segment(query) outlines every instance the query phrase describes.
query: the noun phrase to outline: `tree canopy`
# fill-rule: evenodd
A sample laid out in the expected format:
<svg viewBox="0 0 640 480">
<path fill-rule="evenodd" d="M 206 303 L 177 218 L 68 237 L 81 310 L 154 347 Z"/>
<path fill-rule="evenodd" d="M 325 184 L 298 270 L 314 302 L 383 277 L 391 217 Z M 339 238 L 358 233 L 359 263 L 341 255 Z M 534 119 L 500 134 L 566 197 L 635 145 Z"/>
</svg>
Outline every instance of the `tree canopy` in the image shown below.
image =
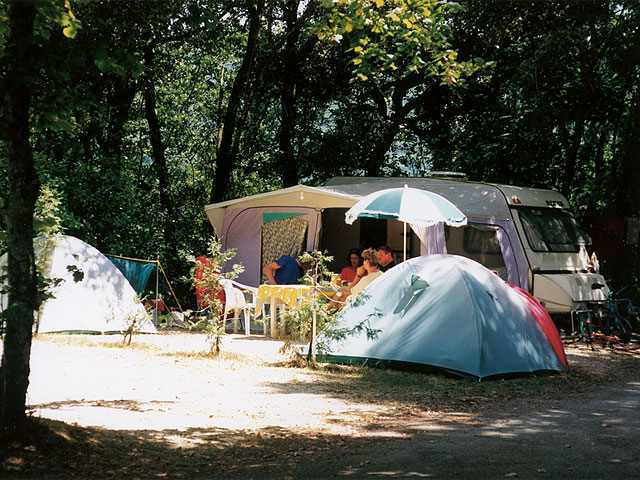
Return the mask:
<svg viewBox="0 0 640 480">
<path fill-rule="evenodd" d="M 580 218 L 638 216 L 640 205 L 638 157 L 640 130 L 640 4 L 634 1 L 548 2 L 496 0 L 457 3 L 437 0 L 241 0 L 166 0 L 25 1 L 0 2 L 0 50 L 2 138 L 0 142 L 2 250 L 12 250 L 20 269 L 8 274 L 29 280 L 15 293 L 29 309 L 34 307 L 36 285 L 32 267 L 33 252 L 19 237 L 33 231 L 33 210 L 41 183 L 59 197 L 62 227 L 105 252 L 143 258 L 161 258 L 171 279 L 186 276 L 188 255 L 205 251 L 212 231 L 202 209 L 205 204 L 301 183 L 320 184 L 335 175 L 424 175 L 431 169 L 465 172 L 470 179 L 558 189 L 568 196 Z M 186 305 L 194 299 L 187 282 L 175 288 Z M 28 314 L 22 311 L 23 338 L 26 343 Z M 637 258 L 628 268 L 637 272 Z"/>
</svg>

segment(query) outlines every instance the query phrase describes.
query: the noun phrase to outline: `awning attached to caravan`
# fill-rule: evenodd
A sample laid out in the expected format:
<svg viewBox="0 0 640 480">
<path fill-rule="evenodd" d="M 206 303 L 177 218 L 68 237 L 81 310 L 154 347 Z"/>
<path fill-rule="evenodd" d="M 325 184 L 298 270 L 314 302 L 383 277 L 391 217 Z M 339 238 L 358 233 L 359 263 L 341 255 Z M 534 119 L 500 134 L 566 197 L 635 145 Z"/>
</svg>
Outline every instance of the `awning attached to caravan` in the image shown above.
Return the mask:
<svg viewBox="0 0 640 480">
<path fill-rule="evenodd" d="M 225 209 L 232 208 L 273 207 L 302 207 L 320 210 L 327 208 L 350 208 L 360 199 L 360 195 L 351 195 L 320 188 L 301 185 L 297 185 L 292 187 L 218 203 L 205 206 L 205 211 L 218 236 L 221 235 L 223 226 Z"/>
</svg>

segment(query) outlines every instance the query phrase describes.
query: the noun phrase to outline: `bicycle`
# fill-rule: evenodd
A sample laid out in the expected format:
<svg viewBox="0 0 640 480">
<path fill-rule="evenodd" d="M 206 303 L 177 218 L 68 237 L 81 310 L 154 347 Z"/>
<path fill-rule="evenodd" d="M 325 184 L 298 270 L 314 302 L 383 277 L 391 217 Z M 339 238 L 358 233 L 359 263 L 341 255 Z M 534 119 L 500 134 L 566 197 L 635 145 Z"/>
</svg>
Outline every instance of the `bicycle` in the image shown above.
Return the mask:
<svg viewBox="0 0 640 480">
<path fill-rule="evenodd" d="M 640 325 L 640 309 L 634 305 L 630 298 L 619 298 L 619 294 L 623 292 L 629 286 L 626 286 L 616 292 L 609 291 L 606 295 L 604 303 L 597 305 L 593 311 L 593 325 L 597 327 L 605 336 L 612 336 L 619 337 L 622 342 L 626 344 L 630 342 L 634 324 L 636 326 Z M 592 286 L 593 289 L 603 288 L 605 286 L 595 282 Z"/>
<path fill-rule="evenodd" d="M 619 336 L 610 332 L 606 334 L 598 330 L 599 326 L 592 320 L 593 316 L 593 312 L 585 308 L 572 311 L 572 333 L 566 336 L 561 329 L 561 336 L 563 343 L 567 345 L 582 342 L 586 343 L 591 350 L 595 350 L 596 344 L 603 348 L 610 348 L 614 350 L 623 350 L 627 351 L 631 350 L 629 341 L 625 341 Z M 575 329 L 575 320 L 579 323 Z"/>
</svg>

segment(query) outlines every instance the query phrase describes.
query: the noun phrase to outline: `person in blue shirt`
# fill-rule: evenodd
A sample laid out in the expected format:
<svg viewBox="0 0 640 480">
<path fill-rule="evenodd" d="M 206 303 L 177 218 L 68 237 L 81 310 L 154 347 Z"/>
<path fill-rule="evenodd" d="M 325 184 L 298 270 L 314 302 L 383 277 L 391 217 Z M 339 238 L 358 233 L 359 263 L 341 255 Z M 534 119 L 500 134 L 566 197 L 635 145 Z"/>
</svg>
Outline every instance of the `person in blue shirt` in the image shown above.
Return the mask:
<svg viewBox="0 0 640 480">
<path fill-rule="evenodd" d="M 270 284 L 273 285 L 299 284 L 299 279 L 304 275 L 304 271 L 311 267 L 309 264 L 301 263 L 300 259 L 288 255 L 284 255 L 275 261 L 265 266 L 263 270 Z"/>
</svg>

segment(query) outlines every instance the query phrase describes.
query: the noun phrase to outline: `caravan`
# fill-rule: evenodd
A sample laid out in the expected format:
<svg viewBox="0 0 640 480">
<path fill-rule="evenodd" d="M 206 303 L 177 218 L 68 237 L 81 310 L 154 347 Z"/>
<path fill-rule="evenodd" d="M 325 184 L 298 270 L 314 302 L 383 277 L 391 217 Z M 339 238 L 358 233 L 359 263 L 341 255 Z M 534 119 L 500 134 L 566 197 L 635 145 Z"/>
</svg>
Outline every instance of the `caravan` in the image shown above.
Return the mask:
<svg viewBox="0 0 640 480">
<path fill-rule="evenodd" d="M 432 176 L 416 178 L 392 177 L 335 177 L 321 187 L 295 186 L 267 193 L 206 206 L 205 210 L 225 248 L 235 248 L 245 268 L 242 283 L 257 286 L 261 281 L 261 265 L 277 252 L 283 252 L 281 238 L 296 239 L 286 246 L 291 251 L 310 249 L 327 250 L 335 259 L 333 267 L 337 271 L 349 248 L 388 245 L 395 250 L 402 251 L 403 231 L 401 222 L 390 220 L 359 219 L 351 226 L 345 223 L 345 212 L 361 198 L 378 190 L 407 186 L 437 193 L 455 204 L 469 219 L 465 227 L 450 228 L 440 225 L 411 235 L 409 243 L 410 257 L 435 253 L 457 254 L 475 260 L 493 270 L 508 282 L 533 294 L 554 318 L 568 317 L 573 310 L 587 307 L 589 303 L 604 301 L 607 289 L 594 289 L 593 284 L 606 284 L 603 277 L 593 270 L 587 250 L 590 240 L 581 230 L 573 217 L 567 199 L 556 191 L 466 181 L 453 174 Z M 280 250 L 274 249 L 273 242 L 279 245 Z"/>
</svg>

